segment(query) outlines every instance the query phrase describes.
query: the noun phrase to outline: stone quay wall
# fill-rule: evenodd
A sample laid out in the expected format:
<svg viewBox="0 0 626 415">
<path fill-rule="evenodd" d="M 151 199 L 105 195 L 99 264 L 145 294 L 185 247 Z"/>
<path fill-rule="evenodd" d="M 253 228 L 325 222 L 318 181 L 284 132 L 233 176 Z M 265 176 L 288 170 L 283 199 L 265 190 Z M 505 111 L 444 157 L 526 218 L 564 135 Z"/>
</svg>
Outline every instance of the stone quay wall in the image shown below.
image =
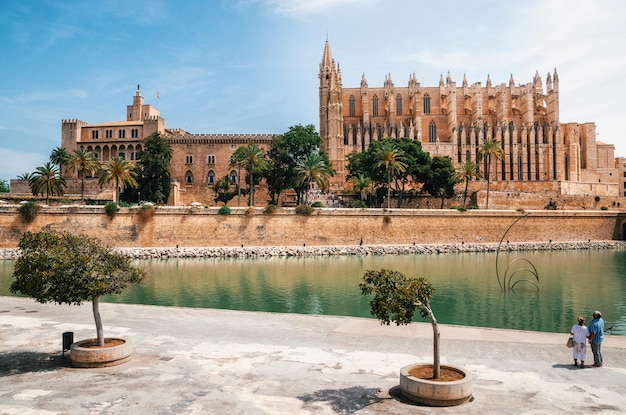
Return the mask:
<svg viewBox="0 0 626 415">
<path fill-rule="evenodd" d="M 417 245 L 457 244 L 497 244 L 504 236 L 504 243 L 549 243 L 624 240 L 623 230 L 626 214 L 615 211 L 552 211 L 472 210 L 464 211 L 431 209 L 314 209 L 311 215 L 298 215 L 293 208 L 282 208 L 273 214 L 265 214 L 263 208 L 233 208 L 230 215 L 218 215 L 218 208 L 194 207 L 157 207 L 148 214 L 140 208 L 122 208 L 112 219 L 106 215 L 102 206 L 88 206 L 44 207 L 31 223 L 25 223 L 15 205 L 2 205 L 0 209 L 0 248 L 16 248 L 22 234 L 27 231 L 69 231 L 99 238 L 110 246 L 122 248 L 276 247 Z"/>
</svg>

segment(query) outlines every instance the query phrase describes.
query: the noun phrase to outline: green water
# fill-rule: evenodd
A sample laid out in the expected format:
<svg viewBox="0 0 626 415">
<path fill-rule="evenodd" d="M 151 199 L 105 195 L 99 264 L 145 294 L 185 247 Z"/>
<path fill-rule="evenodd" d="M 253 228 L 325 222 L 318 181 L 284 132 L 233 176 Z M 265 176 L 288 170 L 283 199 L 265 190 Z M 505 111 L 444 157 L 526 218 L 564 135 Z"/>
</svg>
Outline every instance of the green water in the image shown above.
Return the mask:
<svg viewBox="0 0 626 415">
<path fill-rule="evenodd" d="M 399 270 L 407 274 L 426 277 L 436 288 L 431 304 L 440 323 L 459 325 L 557 332 L 568 332 L 578 316 L 583 314 L 589 322 L 594 309 L 602 311 L 607 327 L 613 327 L 612 334 L 626 335 L 626 251 L 580 251 L 560 252 L 529 252 L 499 255 L 499 269 L 502 277 L 508 264 L 516 258 L 525 258 L 535 266 L 539 274 L 539 290 L 529 283 L 519 283 L 514 292 L 501 292 L 496 275 L 496 254 L 462 254 L 415 256 L 320 257 L 308 258 L 232 259 L 181 259 L 136 261 L 137 265 L 146 270 L 149 276 L 145 282 L 118 295 L 104 297 L 103 301 L 125 303 L 289 313 L 371 317 L 367 298 L 361 295 L 358 285 L 365 270 L 386 268 Z M 9 291 L 13 261 L 0 261 L 0 295 L 12 295 Z M 530 266 L 525 261 L 514 261 L 511 269 Z M 532 275 L 520 271 L 514 276 L 523 279 L 535 279 Z"/>
</svg>

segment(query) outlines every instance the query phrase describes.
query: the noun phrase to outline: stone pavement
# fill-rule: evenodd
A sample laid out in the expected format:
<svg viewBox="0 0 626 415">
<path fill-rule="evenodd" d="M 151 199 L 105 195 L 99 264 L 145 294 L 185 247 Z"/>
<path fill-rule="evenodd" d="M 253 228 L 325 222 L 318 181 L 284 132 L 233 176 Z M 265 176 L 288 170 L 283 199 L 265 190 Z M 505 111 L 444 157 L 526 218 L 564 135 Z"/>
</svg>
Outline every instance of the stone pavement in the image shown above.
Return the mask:
<svg viewBox="0 0 626 415">
<path fill-rule="evenodd" d="M 133 341 L 133 360 L 119 366 L 100 369 L 79 369 L 70 367 L 67 352 L 62 358 L 62 332 L 73 331 L 75 341 L 95 337 L 95 329 L 90 304 L 75 306 L 40 304 L 30 299 L 0 296 L 0 414 L 39 415 L 66 414 L 273 414 L 562 414 L 597 413 L 616 414 L 626 412 L 626 337 L 608 335 L 603 345 L 605 367 L 599 368 L 574 368 L 570 349 L 565 348 L 566 334 L 498 330 L 441 325 L 441 362 L 462 366 L 474 374 L 474 400 L 464 405 L 446 408 L 427 408 L 404 402 L 398 393 L 399 369 L 406 364 L 432 361 L 432 330 L 428 323 L 415 323 L 408 326 L 382 326 L 374 319 L 264 313 L 116 304 L 101 304 L 101 314 L 105 324 L 105 336 L 120 336 Z M 587 360 L 593 362 L 589 347 Z"/>
</svg>

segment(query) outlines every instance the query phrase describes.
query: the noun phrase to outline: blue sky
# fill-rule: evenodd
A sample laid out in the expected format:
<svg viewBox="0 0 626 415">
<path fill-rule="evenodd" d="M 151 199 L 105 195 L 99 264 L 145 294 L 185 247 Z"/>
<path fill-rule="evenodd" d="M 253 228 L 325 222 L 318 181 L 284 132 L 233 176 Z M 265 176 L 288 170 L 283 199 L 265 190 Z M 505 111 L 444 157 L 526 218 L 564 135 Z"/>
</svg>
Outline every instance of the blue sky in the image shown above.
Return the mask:
<svg viewBox="0 0 626 415">
<path fill-rule="evenodd" d="M 159 108 L 168 128 L 182 128 L 193 133 L 282 133 L 295 124 L 313 124 L 318 128 L 318 73 L 325 40 L 329 39 L 334 59 L 341 65 L 344 87 L 357 87 L 364 72 L 371 87 L 381 87 L 388 72 L 396 86 L 405 86 L 413 71 L 424 87 L 438 85 L 439 76 L 449 73 L 459 85 L 466 74 L 469 83 L 485 82 L 488 74 L 494 84 L 507 83 L 512 73 L 516 84 L 529 83 L 537 70 L 543 79 L 556 68 L 560 79 L 560 122 L 597 122 L 598 140 L 616 145 L 616 156 L 626 156 L 626 139 L 621 131 L 626 93 L 626 1 L 536 0 L 513 2 L 494 0 L 431 2 L 415 0 L 86 0 L 2 0 L 0 10 L 0 179 L 12 179 L 45 163 L 52 149 L 60 145 L 61 119 L 77 118 L 89 123 L 122 120 L 139 83 L 146 102 Z"/>
</svg>

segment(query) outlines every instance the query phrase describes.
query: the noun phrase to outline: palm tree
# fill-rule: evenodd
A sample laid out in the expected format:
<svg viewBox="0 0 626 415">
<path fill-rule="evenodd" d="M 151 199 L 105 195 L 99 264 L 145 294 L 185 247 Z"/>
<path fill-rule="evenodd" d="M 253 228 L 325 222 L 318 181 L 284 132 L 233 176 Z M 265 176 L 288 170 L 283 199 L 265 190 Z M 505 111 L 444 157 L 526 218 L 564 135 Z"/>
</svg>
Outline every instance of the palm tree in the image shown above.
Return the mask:
<svg viewBox="0 0 626 415">
<path fill-rule="evenodd" d="M 364 201 L 368 196 L 374 192 L 373 183 L 371 178 L 361 173 L 356 176 L 352 176 L 350 179 L 350 184 L 353 191 L 359 194 L 360 200 Z"/>
<path fill-rule="evenodd" d="M 60 173 L 62 173 L 64 164 L 65 166 L 69 160 L 70 155 L 64 147 L 57 147 L 52 150 L 49 160 L 54 164 L 58 166 Z"/>
<path fill-rule="evenodd" d="M 233 153 L 233 160 L 240 164 L 247 172 L 249 177 L 250 194 L 249 205 L 254 207 L 254 178 L 253 174 L 255 169 L 264 169 L 268 164 L 263 150 L 254 142 L 250 142 L 248 145 L 240 147 Z"/>
<path fill-rule="evenodd" d="M 487 186 L 486 209 L 488 209 L 489 200 L 490 184 L 490 175 L 491 161 L 498 161 L 502 159 L 505 155 L 504 151 L 500 144 L 495 139 L 491 138 L 492 139 L 484 139 L 483 144 L 480 146 L 478 155 L 480 160 L 484 158 L 486 165 L 485 172 L 486 170 Z"/>
<path fill-rule="evenodd" d="M 67 165 L 69 170 L 77 172 L 81 180 L 81 203 L 84 204 L 84 182 L 86 171 L 93 175 L 100 170 L 100 164 L 94 153 L 83 148 L 82 146 L 73 151 L 68 160 Z"/>
<path fill-rule="evenodd" d="M 328 189 L 331 173 L 324 158 L 318 152 L 311 152 L 301 161 L 296 165 L 295 170 L 297 175 L 296 182 L 299 185 L 303 185 L 308 188 L 311 183 L 315 183 L 320 189 L 324 191 Z"/>
<path fill-rule="evenodd" d="M 47 162 L 44 166 L 37 167 L 35 172 L 31 176 L 29 183 L 33 195 L 44 194 L 46 195 L 46 205 L 49 205 L 49 196 L 62 195 L 66 186 L 65 180 L 60 173 L 60 169 L 51 162 Z"/>
<path fill-rule="evenodd" d="M 463 204 L 463 208 L 466 208 L 466 202 L 468 190 L 468 184 L 471 179 L 478 179 L 483 178 L 479 170 L 478 164 L 468 159 L 467 161 L 457 166 L 454 174 L 452 178 L 458 182 L 465 182 L 465 186 Z"/>
<path fill-rule="evenodd" d="M 137 174 L 134 170 L 134 165 L 118 156 L 115 156 L 103 166 L 103 173 L 100 177 L 99 182 L 100 187 L 114 183 L 116 194 L 115 202 L 119 202 L 119 192 L 125 188 L 135 188 L 139 186 L 136 180 Z"/>
<path fill-rule="evenodd" d="M 20 180 L 27 181 L 30 183 L 31 180 L 33 176 L 33 173 L 27 172 L 17 176 L 17 179 Z"/>
<path fill-rule="evenodd" d="M 387 173 L 387 207 L 390 208 L 390 187 L 392 175 L 404 172 L 408 165 L 399 159 L 404 155 L 403 151 L 395 146 L 391 141 L 387 141 L 375 150 L 375 156 L 378 161 L 373 165 L 376 167 L 384 166 Z"/>
</svg>

